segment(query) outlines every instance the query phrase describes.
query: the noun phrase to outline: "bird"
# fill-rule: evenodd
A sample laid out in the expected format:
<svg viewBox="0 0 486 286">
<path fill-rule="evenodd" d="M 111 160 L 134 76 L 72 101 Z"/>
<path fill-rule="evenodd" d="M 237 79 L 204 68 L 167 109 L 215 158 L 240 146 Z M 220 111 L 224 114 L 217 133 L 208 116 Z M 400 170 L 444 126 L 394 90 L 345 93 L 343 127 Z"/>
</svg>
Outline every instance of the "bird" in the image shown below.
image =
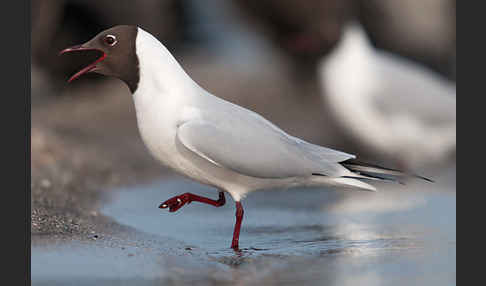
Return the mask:
<svg viewBox="0 0 486 286">
<path fill-rule="evenodd" d="M 318 74 L 323 102 L 332 118 L 338 123 L 338 127 L 349 135 L 357 143 L 369 150 L 374 157 L 381 156 L 384 161 L 392 162 L 401 169 L 411 171 L 420 168 L 435 167 L 448 161 L 456 150 L 456 88 L 455 84 L 423 66 L 399 56 L 374 48 L 370 42 L 364 29 L 358 22 L 352 21 L 345 26 L 340 40 L 334 49 L 318 62 Z"/>
<path fill-rule="evenodd" d="M 186 192 L 160 203 L 159 208 L 174 212 L 190 202 L 199 202 L 218 207 L 225 205 L 225 193 L 229 193 L 235 202 L 236 217 L 231 248 L 240 252 L 239 239 L 244 210 L 241 201 L 251 192 L 275 188 L 286 188 L 296 186 L 330 186 L 369 191 L 376 191 L 375 187 L 365 181 L 395 181 L 408 174 L 399 171 L 356 161 L 356 156 L 310 143 L 290 135 L 255 112 L 219 98 L 202 88 L 187 74 L 165 46 L 150 33 L 137 26 L 129 25 L 118 25 L 101 32 L 86 43 L 63 49 L 60 54 L 98 50 L 101 56 L 69 78 L 70 82 L 89 72 L 115 77 L 125 82 L 132 94 L 139 132 L 150 153 L 164 165 L 200 183 L 214 187 L 218 191 L 219 199 L 213 199 Z"/>
</svg>

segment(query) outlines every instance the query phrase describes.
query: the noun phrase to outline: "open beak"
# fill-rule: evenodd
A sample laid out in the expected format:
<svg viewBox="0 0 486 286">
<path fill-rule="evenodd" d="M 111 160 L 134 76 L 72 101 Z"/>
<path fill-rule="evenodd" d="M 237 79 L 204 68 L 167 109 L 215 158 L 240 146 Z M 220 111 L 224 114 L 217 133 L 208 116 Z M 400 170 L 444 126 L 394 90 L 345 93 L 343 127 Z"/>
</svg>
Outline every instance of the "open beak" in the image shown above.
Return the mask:
<svg viewBox="0 0 486 286">
<path fill-rule="evenodd" d="M 98 58 L 98 59 L 81 70 L 69 78 L 68 82 L 70 82 L 84 74 L 95 70 L 97 67 L 96 65 L 105 59 L 106 55 L 102 50 L 93 48 L 85 47 L 82 46 L 84 45 L 77 45 L 65 49 L 60 52 L 59 55 L 61 55 L 69 52 L 88 51 L 97 51 L 102 52 L 102 56 Z"/>
</svg>

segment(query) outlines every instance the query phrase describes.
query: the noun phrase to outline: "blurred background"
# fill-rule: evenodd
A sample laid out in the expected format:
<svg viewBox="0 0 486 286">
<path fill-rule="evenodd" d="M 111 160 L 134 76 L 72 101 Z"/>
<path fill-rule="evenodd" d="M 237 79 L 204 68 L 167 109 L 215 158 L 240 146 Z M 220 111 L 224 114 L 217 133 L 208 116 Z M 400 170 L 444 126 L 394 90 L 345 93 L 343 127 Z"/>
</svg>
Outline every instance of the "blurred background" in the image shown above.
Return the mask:
<svg viewBox="0 0 486 286">
<path fill-rule="evenodd" d="M 104 191 L 160 179 L 174 175 L 151 158 L 139 137 L 131 94 L 122 81 L 95 74 L 86 75 L 68 85 L 66 81 L 70 76 L 93 60 L 79 55 L 57 55 L 63 48 L 85 42 L 103 30 L 119 24 L 137 25 L 157 37 L 172 53 L 191 77 L 211 93 L 259 113 L 289 133 L 313 143 L 355 154 L 363 161 L 402 169 L 436 179 L 445 178 L 445 183 L 433 188 L 454 192 L 454 239 L 455 231 L 456 77 L 456 0 L 405 1 L 401 0 L 205 0 L 140 0 L 136 1 L 84 0 L 32 0 L 31 67 L 32 155 L 32 234 L 70 233 L 90 235 L 94 232 L 103 232 L 106 224 L 99 221 L 99 211 L 104 202 Z M 382 197 L 380 202 L 368 205 L 370 209 L 390 207 L 392 199 Z M 261 201 L 272 201 L 272 196 L 265 193 L 258 196 Z M 162 192 L 160 201 L 167 195 Z"/>
</svg>

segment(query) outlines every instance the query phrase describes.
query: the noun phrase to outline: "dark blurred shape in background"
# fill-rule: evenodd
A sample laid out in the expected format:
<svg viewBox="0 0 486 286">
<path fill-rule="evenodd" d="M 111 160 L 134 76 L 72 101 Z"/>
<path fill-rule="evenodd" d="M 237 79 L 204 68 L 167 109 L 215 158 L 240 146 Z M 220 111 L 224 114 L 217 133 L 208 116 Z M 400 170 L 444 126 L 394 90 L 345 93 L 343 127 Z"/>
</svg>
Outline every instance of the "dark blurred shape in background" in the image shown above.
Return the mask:
<svg viewBox="0 0 486 286">
<path fill-rule="evenodd" d="M 343 30 L 343 26 L 351 19 L 359 20 L 365 27 L 375 45 L 380 48 L 386 49 L 417 60 L 431 67 L 449 77 L 454 77 L 455 45 L 455 0 L 426 0 L 422 1 L 380 0 L 309 0 L 305 1 L 287 0 L 237 0 L 236 2 L 248 13 L 250 20 L 255 20 L 261 23 L 278 45 L 294 58 L 297 64 L 309 65 L 313 68 L 317 59 L 327 54 L 338 41 Z"/>
<path fill-rule="evenodd" d="M 362 23 L 376 46 L 420 61 L 447 76 L 453 78 L 455 73 L 455 0 L 393 1 L 375 0 L 362 1 L 342 0 L 237 0 L 233 3 L 244 12 L 246 22 L 253 27 L 257 24 L 260 29 L 254 32 L 262 32 L 280 48 L 294 58 L 296 64 L 313 67 L 318 59 L 328 53 L 340 38 L 344 24 L 352 18 L 359 19 Z M 204 19 L 204 12 L 194 10 L 204 5 L 223 10 L 219 14 L 225 13 L 227 3 L 217 0 L 210 0 L 203 3 L 187 0 L 143 0 L 135 2 L 122 0 L 115 3 L 109 0 L 33 0 L 32 5 L 32 55 L 33 63 L 59 75 L 66 72 L 73 63 L 58 60 L 56 52 L 67 45 L 84 41 L 102 30 L 117 24 L 131 24 L 138 25 L 149 31 L 170 48 L 185 40 L 195 43 L 217 37 L 201 29 L 205 24 L 204 20 L 215 21 L 210 19 Z M 218 16 L 217 12 L 209 16 Z"/>
<path fill-rule="evenodd" d="M 313 68 L 317 60 L 329 52 L 339 39 L 343 26 L 351 17 L 357 3 L 349 0 L 310 0 L 306 1 L 284 0 L 266 0 L 262 1 L 256 0 L 237 0 L 238 5 L 247 12 L 249 19 L 258 21 L 268 33 L 271 39 L 290 56 L 294 58 L 296 64 Z"/>
</svg>

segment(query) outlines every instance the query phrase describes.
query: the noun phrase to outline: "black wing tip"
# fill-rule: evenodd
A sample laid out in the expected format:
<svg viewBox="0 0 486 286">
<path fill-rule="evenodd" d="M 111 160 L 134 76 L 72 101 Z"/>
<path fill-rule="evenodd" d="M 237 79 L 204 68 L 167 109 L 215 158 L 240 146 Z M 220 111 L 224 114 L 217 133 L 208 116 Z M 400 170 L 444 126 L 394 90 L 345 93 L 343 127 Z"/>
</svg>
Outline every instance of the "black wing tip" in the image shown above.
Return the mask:
<svg viewBox="0 0 486 286">
<path fill-rule="evenodd" d="M 429 178 L 420 175 L 407 173 L 401 170 L 386 167 L 380 166 L 376 164 L 372 164 L 364 162 L 354 159 L 350 159 L 343 162 L 341 162 L 349 165 L 362 166 L 372 167 L 390 171 L 399 172 L 404 174 L 402 175 L 405 175 L 413 177 L 424 180 L 430 183 L 435 183 L 435 181 Z M 406 184 L 400 181 L 400 185 L 401 184 L 405 185 Z"/>
<path fill-rule="evenodd" d="M 326 176 L 326 175 L 318 173 L 312 173 L 312 175 L 317 176 Z"/>
<path fill-rule="evenodd" d="M 402 173 L 404 172 L 400 170 L 387 167 L 385 167 L 375 164 L 373 164 L 365 162 L 355 159 L 348 159 L 348 160 L 341 162 L 346 164 L 353 165 L 361 166 L 372 167 L 390 171 L 402 172 Z"/>
<path fill-rule="evenodd" d="M 435 181 L 431 179 L 418 175 L 414 175 L 414 177 L 424 180 L 430 183 L 435 183 Z"/>
</svg>

